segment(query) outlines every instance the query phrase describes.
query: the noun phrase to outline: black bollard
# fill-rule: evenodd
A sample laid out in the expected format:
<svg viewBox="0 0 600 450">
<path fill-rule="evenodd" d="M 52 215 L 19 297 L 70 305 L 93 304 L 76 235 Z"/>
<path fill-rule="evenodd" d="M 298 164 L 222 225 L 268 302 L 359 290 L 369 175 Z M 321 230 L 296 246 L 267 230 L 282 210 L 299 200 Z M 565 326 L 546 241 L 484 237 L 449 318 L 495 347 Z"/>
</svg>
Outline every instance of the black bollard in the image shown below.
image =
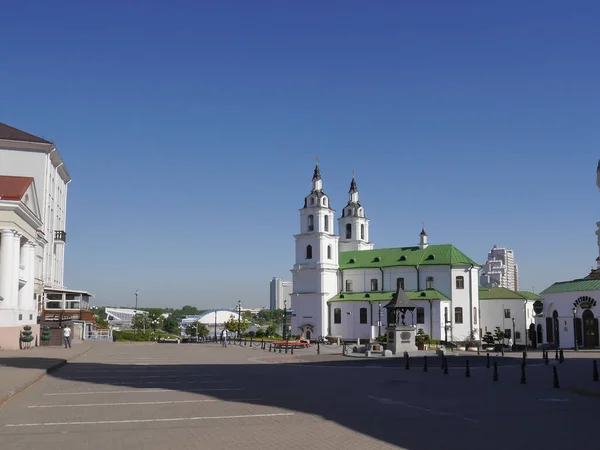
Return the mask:
<svg viewBox="0 0 600 450">
<path fill-rule="evenodd" d="M 490 355 L 488 351 L 486 358 L 486 368 L 490 368 Z"/>
<path fill-rule="evenodd" d="M 593 360 L 593 381 L 595 382 L 599 381 L 599 376 L 597 362 L 596 360 Z"/>
<path fill-rule="evenodd" d="M 253 344 L 253 339 L 251 336 L 250 342 L 250 346 L 254 345 Z"/>
<path fill-rule="evenodd" d="M 427 372 L 428 371 L 427 356 L 424 356 L 424 361 L 423 372 Z"/>
<path fill-rule="evenodd" d="M 494 361 L 493 379 L 494 382 L 498 382 L 499 380 L 498 374 L 498 370 L 497 361 Z"/>
<path fill-rule="evenodd" d="M 545 365 L 548 365 L 549 363 L 549 352 L 547 351 L 545 351 L 545 356 L 544 361 L 545 359 Z"/>
<path fill-rule="evenodd" d="M 282 346 L 283 345 L 279 344 L 279 352 L 281 355 L 282 351 Z"/>
<path fill-rule="evenodd" d="M 405 354 L 405 368 L 406 370 L 410 370 L 409 357 L 408 353 L 406 351 Z"/>
<path fill-rule="evenodd" d="M 286 343 L 285 350 L 285 354 L 288 354 L 288 346 Z"/>
<path fill-rule="evenodd" d="M 466 377 L 470 377 L 471 376 L 470 373 L 470 364 L 468 359 L 466 362 L 466 370 L 465 375 Z"/>
<path fill-rule="evenodd" d="M 317 353 L 319 356 L 320 352 L 320 341 L 318 341 L 317 344 Z"/>
<path fill-rule="evenodd" d="M 480 353 L 480 346 L 478 346 L 477 349 L 477 354 L 479 357 Z"/>
<path fill-rule="evenodd" d="M 292 345 L 290 349 L 291 353 L 292 356 L 294 353 L 294 346 Z"/>
<path fill-rule="evenodd" d="M 272 344 L 269 344 L 269 352 L 273 351 L 272 350 Z"/>
<path fill-rule="evenodd" d="M 556 366 L 553 366 L 553 387 L 555 388 L 559 388 L 559 382 L 557 368 Z"/>
<path fill-rule="evenodd" d="M 505 355 L 504 354 L 504 347 L 505 346 L 501 345 L 501 354 L 504 358 Z"/>
<path fill-rule="evenodd" d="M 559 360 L 559 358 L 558 347 L 555 351 L 555 360 Z"/>
<path fill-rule="evenodd" d="M 521 366 L 521 375 L 520 384 L 526 384 L 526 374 L 525 369 L 526 365 L 524 361 L 523 362 Z"/>
<path fill-rule="evenodd" d="M 559 363 L 563 363 L 564 361 L 564 354 L 563 349 L 560 349 Z"/>
<path fill-rule="evenodd" d="M 525 364 L 526 366 L 526 361 L 527 355 L 525 351 L 523 353 L 523 364 Z"/>
<path fill-rule="evenodd" d="M 443 373 L 444 375 L 448 375 L 449 374 L 448 370 L 448 366 L 447 359 L 448 358 L 444 357 L 444 369 Z"/>
<path fill-rule="evenodd" d="M 443 353 L 439 356 L 441 356 L 441 366 L 440 366 L 443 371 L 445 364 L 445 354 Z"/>
</svg>

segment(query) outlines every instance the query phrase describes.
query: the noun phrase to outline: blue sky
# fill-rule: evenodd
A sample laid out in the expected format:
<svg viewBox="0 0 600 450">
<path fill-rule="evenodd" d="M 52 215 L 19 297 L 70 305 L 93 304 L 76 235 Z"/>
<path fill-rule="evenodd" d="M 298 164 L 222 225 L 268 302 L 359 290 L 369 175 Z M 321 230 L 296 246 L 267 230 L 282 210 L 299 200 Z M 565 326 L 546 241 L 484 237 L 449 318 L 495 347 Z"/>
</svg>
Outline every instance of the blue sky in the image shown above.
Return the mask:
<svg viewBox="0 0 600 450">
<path fill-rule="evenodd" d="M 362 201 L 371 220 L 371 237 L 377 247 L 416 245 L 422 219 L 432 243 L 451 243 L 481 263 L 494 243 L 514 249 L 520 268 L 521 288 L 539 291 L 553 282 L 586 275 L 598 254 L 594 223 L 600 219 L 600 195 L 595 185 L 595 169 L 600 153 L 599 2 L 445 1 L 416 2 L 310 1 L 237 1 L 213 2 L 174 1 L 100 2 L 2 2 L 0 36 L 0 121 L 55 141 L 74 179 L 69 187 L 66 280 L 68 287 L 93 291 L 99 304 L 133 304 L 136 288 L 142 305 L 228 307 L 241 299 L 248 306 L 268 305 L 268 282 L 273 275 L 291 279 L 299 207 L 310 189 L 314 158 L 318 153 L 326 193 L 340 216 L 354 168 Z"/>
</svg>

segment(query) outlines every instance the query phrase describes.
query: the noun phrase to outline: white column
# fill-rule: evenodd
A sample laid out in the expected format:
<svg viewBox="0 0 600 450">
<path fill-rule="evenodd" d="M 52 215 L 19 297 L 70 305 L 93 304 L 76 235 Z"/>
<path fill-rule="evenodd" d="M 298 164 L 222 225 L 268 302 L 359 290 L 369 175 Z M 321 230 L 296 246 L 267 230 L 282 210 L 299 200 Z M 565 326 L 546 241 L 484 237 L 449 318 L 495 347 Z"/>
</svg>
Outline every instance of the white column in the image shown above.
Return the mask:
<svg viewBox="0 0 600 450">
<path fill-rule="evenodd" d="M 32 311 L 34 315 L 34 319 L 36 319 L 37 309 L 37 301 L 35 298 L 35 290 L 36 258 L 36 246 L 35 242 L 31 241 L 29 243 L 29 257 L 28 264 L 29 268 L 28 277 L 28 303 L 30 307 L 26 308 Z"/>
<path fill-rule="evenodd" d="M 13 234 L 13 264 L 14 270 L 12 276 L 13 281 L 12 290 L 12 300 L 11 304 L 13 309 L 18 309 L 19 305 L 19 279 L 20 271 L 21 251 L 20 244 L 21 234 L 15 231 Z"/>
<path fill-rule="evenodd" d="M 25 315 L 30 313 L 33 308 L 34 276 L 33 263 L 34 265 L 34 248 L 32 243 L 29 240 L 21 249 L 21 256 L 20 260 L 22 265 L 25 267 L 24 271 L 27 282 L 19 291 L 18 301 L 19 307 L 18 306 L 19 312 L 23 313 L 26 319 Z"/>
<path fill-rule="evenodd" d="M 13 238 L 14 234 L 13 230 L 7 229 L 1 229 L 0 245 L 0 295 L 3 299 L 0 304 L 0 308 L 7 309 L 11 308 L 12 294 L 12 287 L 13 279 L 12 274 L 14 269 L 13 266 Z"/>
</svg>

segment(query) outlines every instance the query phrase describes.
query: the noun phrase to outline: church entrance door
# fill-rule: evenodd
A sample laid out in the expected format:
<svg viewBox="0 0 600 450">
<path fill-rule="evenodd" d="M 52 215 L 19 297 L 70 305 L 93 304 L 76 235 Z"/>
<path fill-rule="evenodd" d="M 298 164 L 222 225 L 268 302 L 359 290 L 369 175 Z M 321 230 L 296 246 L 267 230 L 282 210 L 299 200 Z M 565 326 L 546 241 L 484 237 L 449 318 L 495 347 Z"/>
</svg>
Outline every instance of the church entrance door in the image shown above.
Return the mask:
<svg viewBox="0 0 600 450">
<path fill-rule="evenodd" d="M 589 310 L 585 310 L 582 315 L 584 341 L 583 343 L 585 348 L 594 348 L 597 344 L 597 332 L 598 334 L 597 325 L 598 321 L 594 318 L 594 314 Z"/>
</svg>

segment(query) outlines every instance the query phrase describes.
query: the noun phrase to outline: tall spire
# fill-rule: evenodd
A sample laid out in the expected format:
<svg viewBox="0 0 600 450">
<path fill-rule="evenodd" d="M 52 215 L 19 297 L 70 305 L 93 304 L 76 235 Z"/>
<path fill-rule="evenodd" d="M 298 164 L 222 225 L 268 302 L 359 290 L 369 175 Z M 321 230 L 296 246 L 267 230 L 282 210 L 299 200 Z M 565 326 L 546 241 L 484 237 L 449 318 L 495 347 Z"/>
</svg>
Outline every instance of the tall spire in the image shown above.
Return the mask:
<svg viewBox="0 0 600 450">
<path fill-rule="evenodd" d="M 355 179 L 355 171 L 353 168 L 352 173 L 352 179 L 349 192 L 350 194 L 358 191 Z"/>
<path fill-rule="evenodd" d="M 313 181 L 317 180 L 321 180 L 320 169 L 319 170 L 318 159 L 318 155 L 314 158 L 316 159 L 316 163 L 313 176 Z"/>
</svg>

